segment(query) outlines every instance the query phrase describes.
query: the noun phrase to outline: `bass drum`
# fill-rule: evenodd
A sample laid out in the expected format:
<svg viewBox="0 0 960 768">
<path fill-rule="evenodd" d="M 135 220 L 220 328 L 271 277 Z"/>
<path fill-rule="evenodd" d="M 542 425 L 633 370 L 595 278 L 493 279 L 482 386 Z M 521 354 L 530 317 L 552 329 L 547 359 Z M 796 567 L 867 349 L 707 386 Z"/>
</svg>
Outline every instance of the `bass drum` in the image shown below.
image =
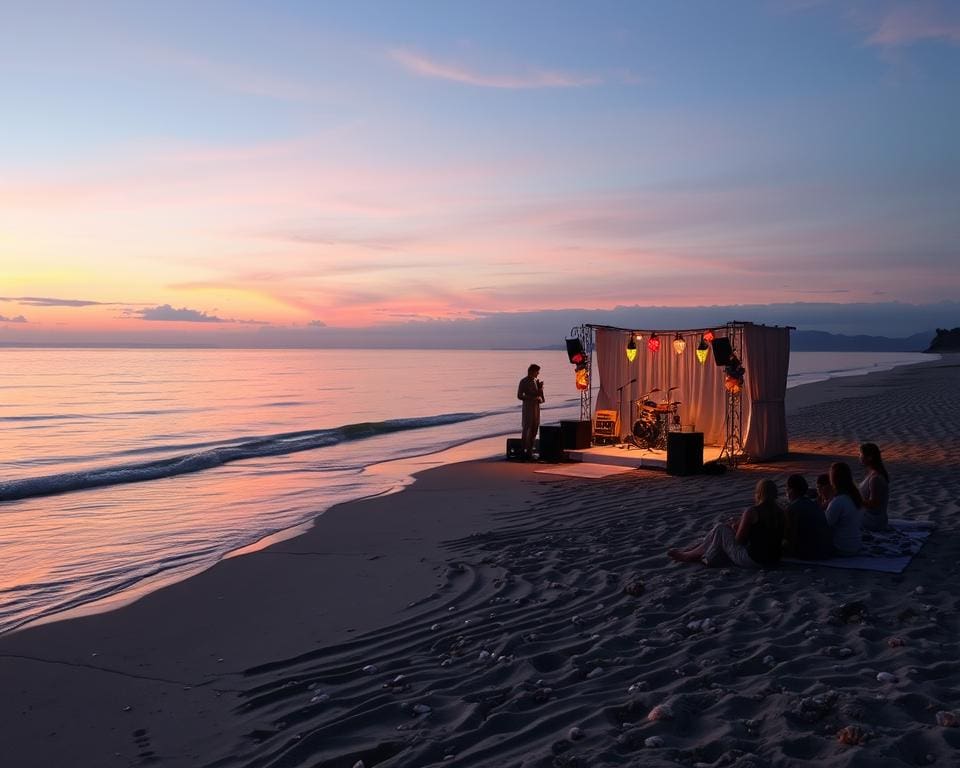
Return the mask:
<svg viewBox="0 0 960 768">
<path fill-rule="evenodd" d="M 652 436 L 654 428 L 654 424 L 647 420 L 641 419 L 634 422 L 632 430 L 634 436 L 639 440 L 645 442 L 649 441 Z"/>
</svg>

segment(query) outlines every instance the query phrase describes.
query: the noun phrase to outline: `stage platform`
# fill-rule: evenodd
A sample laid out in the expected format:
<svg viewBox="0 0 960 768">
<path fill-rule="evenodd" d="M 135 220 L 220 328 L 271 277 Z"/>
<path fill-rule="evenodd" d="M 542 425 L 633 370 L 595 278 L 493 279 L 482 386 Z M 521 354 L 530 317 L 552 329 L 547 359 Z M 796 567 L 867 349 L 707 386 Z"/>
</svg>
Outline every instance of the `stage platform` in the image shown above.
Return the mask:
<svg viewBox="0 0 960 768">
<path fill-rule="evenodd" d="M 667 457 L 666 451 L 652 449 L 628 448 L 624 445 L 609 445 L 605 446 L 594 446 L 590 448 L 581 450 L 569 450 L 565 451 L 567 457 L 570 461 L 630 467 L 635 468 L 666 469 Z M 718 459 L 722 450 L 720 446 L 704 446 L 704 457 L 704 463 Z"/>
</svg>

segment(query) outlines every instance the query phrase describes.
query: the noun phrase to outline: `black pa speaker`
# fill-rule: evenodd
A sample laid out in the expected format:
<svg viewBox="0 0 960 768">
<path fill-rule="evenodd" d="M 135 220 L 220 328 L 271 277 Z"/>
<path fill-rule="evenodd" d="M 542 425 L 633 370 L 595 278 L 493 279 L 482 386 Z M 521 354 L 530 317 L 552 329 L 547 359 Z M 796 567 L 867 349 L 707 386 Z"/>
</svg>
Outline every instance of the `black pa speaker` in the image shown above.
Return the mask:
<svg viewBox="0 0 960 768">
<path fill-rule="evenodd" d="M 562 461 L 564 455 L 563 454 L 562 434 L 560 425 L 548 425 L 540 427 L 539 436 L 539 460 L 554 463 Z"/>
<path fill-rule="evenodd" d="M 566 421 L 562 420 L 560 424 L 562 439 L 562 448 L 565 450 L 583 450 L 590 448 L 591 432 L 591 421 Z"/>
<path fill-rule="evenodd" d="M 565 340 L 569 363 L 578 365 L 586 361 L 586 355 L 580 338 L 567 338 Z"/>
<path fill-rule="evenodd" d="M 731 344 L 727 337 L 715 337 L 712 343 L 712 348 L 715 364 L 718 366 L 725 366 L 729 364 L 731 356 L 733 352 Z"/>
<path fill-rule="evenodd" d="M 522 440 L 518 438 L 508 438 L 506 442 L 506 459 L 511 460 L 518 460 L 523 458 Z"/>
<path fill-rule="evenodd" d="M 667 436 L 667 473 L 673 475 L 688 475 L 700 473 L 703 467 L 704 434 L 700 432 L 670 432 Z"/>
</svg>

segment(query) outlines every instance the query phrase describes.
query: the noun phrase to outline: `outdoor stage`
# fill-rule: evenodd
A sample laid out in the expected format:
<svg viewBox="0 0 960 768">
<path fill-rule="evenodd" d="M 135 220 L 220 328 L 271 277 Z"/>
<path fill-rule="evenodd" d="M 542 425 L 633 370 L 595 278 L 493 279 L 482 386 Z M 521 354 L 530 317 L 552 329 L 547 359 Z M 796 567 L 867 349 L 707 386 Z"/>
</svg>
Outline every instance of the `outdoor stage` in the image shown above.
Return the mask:
<svg viewBox="0 0 960 768">
<path fill-rule="evenodd" d="M 638 468 L 659 469 L 665 470 L 667 465 L 667 452 L 663 450 L 630 447 L 610 445 L 578 450 L 566 450 L 565 454 L 570 461 Z M 703 459 L 705 463 L 719 458 L 722 446 L 704 446 Z"/>
</svg>

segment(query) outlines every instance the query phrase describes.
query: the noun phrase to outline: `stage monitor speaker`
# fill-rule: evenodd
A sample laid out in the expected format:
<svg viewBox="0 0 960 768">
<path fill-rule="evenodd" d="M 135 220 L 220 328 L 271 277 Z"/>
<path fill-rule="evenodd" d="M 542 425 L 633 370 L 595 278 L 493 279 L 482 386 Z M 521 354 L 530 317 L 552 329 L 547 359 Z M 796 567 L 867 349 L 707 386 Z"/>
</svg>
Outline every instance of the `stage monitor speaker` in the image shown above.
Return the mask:
<svg viewBox="0 0 960 768">
<path fill-rule="evenodd" d="M 508 438 L 506 442 L 506 460 L 519 460 L 523 458 L 522 444 L 522 440 L 517 438 Z"/>
<path fill-rule="evenodd" d="M 539 436 L 539 460 L 554 463 L 562 461 L 564 457 L 562 441 L 562 434 L 560 425 L 548 425 L 540 427 Z"/>
<path fill-rule="evenodd" d="M 717 366 L 725 366 L 729 364 L 731 356 L 733 352 L 731 344 L 727 337 L 715 337 L 712 343 L 712 348 L 714 360 Z"/>
<path fill-rule="evenodd" d="M 667 473 L 673 475 L 688 475 L 700 473 L 703 468 L 704 434 L 700 432 L 685 433 L 681 432 L 670 432 L 667 436 Z"/>
<path fill-rule="evenodd" d="M 560 423 L 562 438 L 562 446 L 564 450 L 583 450 L 590 447 L 591 435 L 591 421 L 566 421 L 562 420 Z"/>
</svg>

